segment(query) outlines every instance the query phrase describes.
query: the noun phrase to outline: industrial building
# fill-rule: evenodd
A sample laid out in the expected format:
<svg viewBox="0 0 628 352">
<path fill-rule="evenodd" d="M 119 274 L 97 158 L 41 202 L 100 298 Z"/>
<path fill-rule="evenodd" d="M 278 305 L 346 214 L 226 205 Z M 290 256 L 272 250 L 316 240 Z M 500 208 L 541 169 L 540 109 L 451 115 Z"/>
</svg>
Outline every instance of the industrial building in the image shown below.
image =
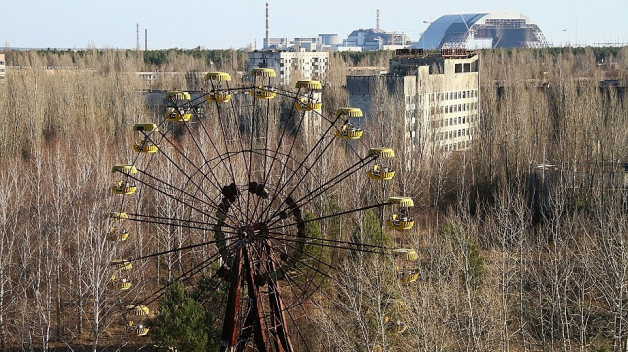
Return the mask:
<svg viewBox="0 0 628 352">
<path fill-rule="evenodd" d="M 386 50 L 394 50 L 404 48 L 409 41 L 405 34 L 401 33 L 389 32 L 378 28 L 362 29 L 354 30 L 343 43 L 343 45 L 338 47 L 339 51 L 348 49 L 349 48 L 355 48 L 361 51 Z"/>
<path fill-rule="evenodd" d="M 445 15 L 432 22 L 415 45 L 410 48 L 429 50 L 454 48 L 461 49 L 498 48 L 540 48 L 548 46 L 544 35 L 538 26 L 522 13 L 510 11 L 499 11 L 495 12 Z"/>
<path fill-rule="evenodd" d="M 386 120 L 403 118 L 407 145 L 421 154 L 430 150 L 454 151 L 467 149 L 471 146 L 480 111 L 479 76 L 479 59 L 477 54 L 464 50 L 443 50 L 439 52 L 427 53 L 422 50 L 401 49 L 396 51 L 396 56 L 390 60 L 388 73 L 381 75 L 359 76 L 347 76 L 347 87 L 350 105 L 361 108 L 367 116 L 379 116 Z M 391 99 L 382 99 L 383 95 Z"/>
<path fill-rule="evenodd" d="M 306 79 L 324 81 L 325 75 L 328 69 L 329 61 L 329 52 L 323 52 L 307 51 L 303 48 L 298 51 L 253 51 L 248 53 L 248 61 L 247 72 L 249 72 L 254 68 L 270 68 L 276 71 L 279 84 L 288 85 L 292 85 L 298 80 Z"/>
</svg>

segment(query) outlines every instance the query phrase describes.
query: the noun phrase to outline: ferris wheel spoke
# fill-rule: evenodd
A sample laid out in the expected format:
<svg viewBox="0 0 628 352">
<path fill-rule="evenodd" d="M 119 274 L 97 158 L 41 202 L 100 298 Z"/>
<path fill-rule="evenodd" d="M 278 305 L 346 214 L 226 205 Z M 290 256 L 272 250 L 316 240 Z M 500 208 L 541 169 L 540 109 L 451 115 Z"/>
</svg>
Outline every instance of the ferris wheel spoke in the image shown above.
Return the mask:
<svg viewBox="0 0 628 352">
<path fill-rule="evenodd" d="M 336 185 L 357 172 L 360 171 L 363 166 L 367 164 L 366 159 L 361 159 L 353 165 L 314 189 L 309 191 L 308 194 L 297 200 L 289 204 L 286 203 L 287 207 L 279 209 L 273 213 L 266 219 L 270 228 L 279 221 L 282 213 L 290 211 L 292 209 L 302 207 L 325 193 Z M 291 191 L 294 192 L 296 188 Z"/>
<path fill-rule="evenodd" d="M 217 118 L 221 133 L 226 155 L 230 155 L 230 151 L 229 140 L 227 136 L 226 126 L 224 124 L 225 120 L 229 114 L 225 113 L 225 109 L 216 101 Z M 218 155 L 222 155 L 218 149 L 204 123 L 200 124 L 202 129 Z M 236 183 L 236 179 L 232 163 L 222 164 L 227 166 L 227 171 L 231 177 L 232 182 Z M 228 83 L 226 88 L 229 89 Z M 248 168 L 248 164 L 244 166 Z M 221 161 L 223 161 L 222 156 L 221 157 Z M 235 118 L 234 114 L 231 115 Z M 239 137 L 238 140 L 242 140 Z"/>
<path fill-rule="evenodd" d="M 174 221 L 160 221 L 159 219 L 167 220 L 170 218 L 160 218 L 138 214 L 129 214 L 129 220 L 141 223 L 153 224 L 154 225 L 164 225 L 172 227 L 190 229 L 194 230 L 209 231 L 215 231 L 215 227 L 221 225 L 217 224 L 204 224 L 207 225 L 211 225 L 212 227 L 197 226 L 190 224 L 186 224 L 187 221 L 183 221 L 179 222 L 177 219 L 173 219 Z M 236 234 L 236 232 L 225 231 L 221 230 L 221 233 L 232 234 Z"/>
<path fill-rule="evenodd" d="M 280 237 L 270 237 L 276 240 L 278 240 L 295 243 L 315 246 L 319 247 L 339 249 L 350 251 L 355 251 L 359 252 L 380 254 L 389 249 L 383 246 L 371 245 L 355 242 L 333 240 L 318 238 L 307 238 L 307 241 L 303 241 L 303 239 L 290 236 L 286 236 L 282 233 L 269 232 L 270 234 L 282 236 Z M 316 241 L 323 242 L 331 242 L 329 243 L 315 243 Z M 328 264 L 330 268 L 334 269 L 336 268 Z"/>
<path fill-rule="evenodd" d="M 375 208 L 380 208 L 390 203 L 377 203 L 379 204 L 370 205 L 362 207 L 334 213 L 310 219 L 302 220 L 303 223 L 315 222 L 344 215 L 356 213 Z M 299 223 L 295 222 L 296 223 L 291 223 L 273 227 L 269 225 L 269 231 L 285 228 L 297 225 Z"/>
<path fill-rule="evenodd" d="M 278 242 L 290 248 L 295 251 L 299 252 L 299 256 L 306 256 L 305 260 L 306 259 L 310 259 L 314 261 L 319 265 L 323 265 L 329 269 L 336 269 L 329 263 L 327 263 L 305 252 L 304 250 L 291 245 L 290 243 L 301 244 L 305 244 L 305 242 L 297 240 L 291 239 L 282 238 L 270 237 L 270 239 Z M 276 251 L 280 254 L 294 261 L 295 265 L 300 264 L 312 270 L 316 273 L 324 276 L 330 279 L 333 278 L 326 273 L 321 270 L 320 271 L 320 267 L 315 267 L 309 264 L 302 258 L 295 257 L 295 256 L 282 249 L 278 246 L 274 246 Z"/>
<path fill-rule="evenodd" d="M 124 260 L 131 262 L 144 260 L 150 258 L 161 256 L 167 254 L 178 252 L 190 249 L 211 245 L 223 241 L 229 241 L 233 239 L 237 238 L 237 236 L 232 236 L 234 237 L 229 237 L 224 239 L 218 240 L 206 241 L 201 243 L 197 243 L 190 245 L 176 248 L 164 251 L 146 255 L 139 257 Z"/>
<path fill-rule="evenodd" d="M 321 137 L 301 161 L 295 169 L 299 170 L 303 167 L 305 163 L 314 152 L 317 148 L 320 143 L 325 139 Z M 331 139 L 322 152 L 321 151 L 312 163 L 311 167 L 305 167 L 306 171 L 303 175 L 304 179 L 308 175 L 313 168 L 316 163 L 331 144 L 333 140 Z M 292 173 L 286 182 L 280 185 L 279 189 L 283 188 L 291 183 L 296 174 L 297 173 Z M 295 186 L 286 196 L 292 196 L 292 193 L 296 190 L 297 186 Z M 285 174 L 285 167 L 286 163 L 283 164 L 281 174 Z M 287 156 L 291 156 L 291 154 L 294 144 L 292 145 Z M 325 136 L 331 129 L 331 125 L 326 131 Z M 276 193 L 272 196 L 275 198 L 280 194 Z M 266 207 L 265 211 L 269 210 Z"/>
<path fill-rule="evenodd" d="M 211 198 L 207 195 L 206 191 L 195 182 L 194 177 L 197 173 L 201 174 L 203 179 L 207 180 L 214 189 L 221 192 L 220 184 L 217 176 L 214 172 L 213 168 L 208 166 L 210 161 L 204 157 L 204 162 L 198 165 L 180 150 L 180 148 L 166 137 L 164 139 L 169 142 L 173 149 L 188 162 L 195 171 L 191 176 L 186 172 L 183 169 L 174 159 L 164 152 L 161 152 L 171 164 L 190 182 L 206 197 Z M 224 155 L 219 154 L 220 163 L 225 164 Z M 209 178 L 207 173 L 201 169 L 207 167 L 212 179 Z M 210 142 L 213 144 L 210 138 Z"/>
<path fill-rule="evenodd" d="M 287 281 L 287 285 L 295 297 L 299 297 L 291 304 L 294 306 L 297 304 L 301 304 L 308 296 L 319 288 L 319 287 L 314 284 L 313 277 L 309 274 L 303 271 L 300 267 L 296 266 L 291 268 L 298 272 L 301 276 L 305 277 L 308 285 L 304 288 L 295 280 L 292 278 L 293 274 L 286 270 L 286 265 L 279 262 L 277 260 L 275 257 L 269 257 L 270 264 L 274 265 L 275 269 L 267 269 L 267 273 L 272 273 L 278 270 L 283 272 L 283 277 Z M 308 288 L 311 284 L 315 285 L 315 289 L 308 290 Z M 300 292 L 296 292 L 295 287 L 299 289 Z M 285 254 L 279 250 L 277 251 L 281 254 Z M 290 306 L 286 309 L 289 310 Z"/>
<path fill-rule="evenodd" d="M 142 172 L 143 174 L 158 182 L 155 184 L 151 183 L 139 178 L 135 178 L 139 183 L 150 188 L 159 193 L 184 206 L 189 209 L 192 209 L 201 214 L 215 221 L 221 221 L 217 218 L 189 202 L 191 200 L 198 202 L 202 205 L 205 205 L 219 212 L 220 207 L 213 202 L 208 203 L 189 193 L 183 190 L 173 186 L 169 183 L 143 171 Z M 169 188 L 182 195 L 186 195 L 188 198 L 187 200 L 181 199 L 183 198 L 169 192 L 164 189 L 159 187 L 159 184 L 165 185 Z"/>
</svg>

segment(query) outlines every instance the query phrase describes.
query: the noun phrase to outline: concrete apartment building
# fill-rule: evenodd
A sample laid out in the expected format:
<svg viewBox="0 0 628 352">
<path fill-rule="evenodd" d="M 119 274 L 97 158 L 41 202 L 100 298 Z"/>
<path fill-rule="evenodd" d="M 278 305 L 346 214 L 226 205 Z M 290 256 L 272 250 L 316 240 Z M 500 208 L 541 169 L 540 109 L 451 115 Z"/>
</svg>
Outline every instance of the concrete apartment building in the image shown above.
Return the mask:
<svg viewBox="0 0 628 352">
<path fill-rule="evenodd" d="M 254 68 L 269 68 L 274 69 L 277 75 L 279 84 L 291 86 L 298 80 L 316 80 L 323 81 L 329 65 L 329 52 L 306 51 L 304 48 L 298 51 L 253 51 L 248 53 L 248 61 L 247 72 L 249 72 Z"/>
<path fill-rule="evenodd" d="M 418 149 L 424 152 L 430 150 L 455 151 L 470 148 L 479 116 L 480 103 L 479 86 L 479 63 L 477 54 L 468 51 L 455 49 L 443 50 L 438 53 L 425 53 L 421 50 L 397 49 L 395 57 L 390 60 L 388 73 L 381 75 L 359 76 L 347 76 L 347 86 L 350 106 L 361 108 L 367 117 L 373 115 L 380 106 L 382 93 L 392 98 L 393 108 L 387 108 L 384 114 L 403 115 L 388 117 L 394 119 L 403 118 L 406 142 L 414 150 Z"/>
</svg>

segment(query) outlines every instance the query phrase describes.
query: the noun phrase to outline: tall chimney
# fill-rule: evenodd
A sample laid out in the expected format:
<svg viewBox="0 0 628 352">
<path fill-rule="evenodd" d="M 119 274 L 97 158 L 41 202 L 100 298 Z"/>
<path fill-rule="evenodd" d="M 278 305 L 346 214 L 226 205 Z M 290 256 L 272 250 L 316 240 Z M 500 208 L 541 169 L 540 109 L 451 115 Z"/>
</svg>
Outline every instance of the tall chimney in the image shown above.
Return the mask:
<svg viewBox="0 0 628 352">
<path fill-rule="evenodd" d="M 264 50 L 267 50 L 269 46 L 269 29 L 270 31 L 269 22 L 269 3 L 266 3 L 266 35 L 264 45 Z"/>
<path fill-rule="evenodd" d="M 377 9 L 376 16 L 376 29 L 380 30 L 380 11 L 381 10 Z"/>
<path fill-rule="evenodd" d="M 147 29 L 145 29 L 145 51 L 148 51 L 148 46 Z"/>
<path fill-rule="evenodd" d="M 140 40 L 139 27 L 139 23 L 137 23 L 136 28 L 136 50 L 140 51 Z"/>
</svg>

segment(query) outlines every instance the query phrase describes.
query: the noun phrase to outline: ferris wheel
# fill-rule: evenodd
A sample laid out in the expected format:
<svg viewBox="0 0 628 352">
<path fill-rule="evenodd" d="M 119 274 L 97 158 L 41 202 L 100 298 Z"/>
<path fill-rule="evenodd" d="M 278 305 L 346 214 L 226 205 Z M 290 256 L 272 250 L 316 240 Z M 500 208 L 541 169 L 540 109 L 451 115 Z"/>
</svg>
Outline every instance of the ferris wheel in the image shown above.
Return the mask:
<svg viewBox="0 0 628 352">
<path fill-rule="evenodd" d="M 370 241 L 352 235 L 356 215 L 375 210 L 386 216 L 384 223 L 392 230 L 408 230 L 415 224 L 409 209 L 414 205 L 410 198 L 399 196 L 381 198 L 367 197 L 359 202 L 344 202 L 343 198 L 351 195 L 357 182 L 387 182 L 395 176 L 393 149 L 367 146 L 360 123 L 362 111 L 356 108 L 339 108 L 329 115 L 322 111 L 322 84 L 312 80 L 298 81 L 293 90 L 274 84 L 275 72 L 270 69 L 253 69 L 248 80 L 235 87 L 229 73 L 213 72 L 206 74 L 207 90 L 200 92 L 169 91 L 165 98 L 165 111 L 159 121 L 134 125 L 133 157 L 130 162 L 113 166 L 112 193 L 120 199 L 110 217 L 108 237 L 126 257 L 114 260 L 111 289 L 132 290 L 132 264 L 155 260 L 158 267 L 166 261 L 169 272 L 176 272 L 153 294 L 127 307 L 135 318 L 129 324 L 138 336 L 150 333 L 142 322 L 173 279 L 196 283 L 195 278 L 203 276 L 203 285 L 213 292 L 213 300 L 221 317 L 220 351 L 295 351 L 295 339 L 303 351 L 309 349 L 300 330 L 300 323 L 308 298 L 320 290 L 326 280 L 333 280 L 338 265 L 352 252 L 395 253 L 408 257 L 409 249 L 385 247 L 381 241 Z M 127 239 L 133 236 L 131 229 L 164 238 L 166 244 L 148 253 L 131 254 L 123 250 Z"/>
</svg>

